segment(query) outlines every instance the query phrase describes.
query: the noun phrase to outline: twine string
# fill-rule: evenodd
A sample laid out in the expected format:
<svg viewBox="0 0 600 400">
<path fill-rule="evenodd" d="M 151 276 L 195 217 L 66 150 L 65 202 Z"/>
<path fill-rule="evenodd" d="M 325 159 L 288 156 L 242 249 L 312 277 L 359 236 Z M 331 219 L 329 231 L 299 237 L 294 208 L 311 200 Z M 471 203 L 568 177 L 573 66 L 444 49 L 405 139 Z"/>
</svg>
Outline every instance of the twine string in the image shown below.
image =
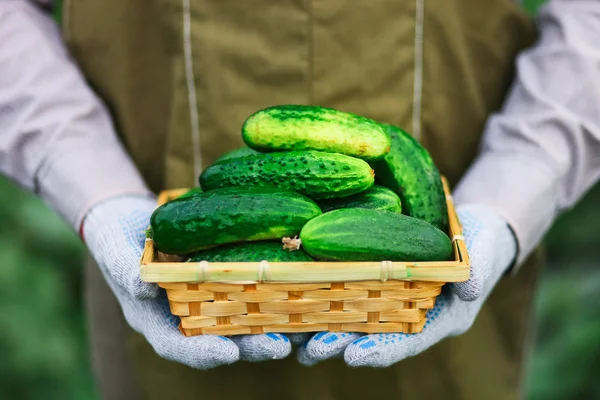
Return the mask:
<svg viewBox="0 0 600 400">
<path fill-rule="evenodd" d="M 386 282 L 389 278 L 391 270 L 394 264 L 390 261 L 382 261 L 380 267 L 380 279 L 382 283 Z"/>
<path fill-rule="evenodd" d="M 208 269 L 209 265 L 208 261 L 204 260 L 199 262 L 199 268 L 201 272 L 202 280 L 200 281 L 205 282 L 208 280 L 209 275 L 209 271 Z"/>
<path fill-rule="evenodd" d="M 454 242 L 458 240 L 460 240 L 464 242 L 465 240 L 464 236 L 462 235 L 454 235 L 452 238 L 452 242 Z"/>
<path fill-rule="evenodd" d="M 267 282 L 269 281 L 269 265 L 268 261 L 264 260 L 259 263 L 258 268 L 258 282 L 261 283 L 264 281 Z"/>
</svg>

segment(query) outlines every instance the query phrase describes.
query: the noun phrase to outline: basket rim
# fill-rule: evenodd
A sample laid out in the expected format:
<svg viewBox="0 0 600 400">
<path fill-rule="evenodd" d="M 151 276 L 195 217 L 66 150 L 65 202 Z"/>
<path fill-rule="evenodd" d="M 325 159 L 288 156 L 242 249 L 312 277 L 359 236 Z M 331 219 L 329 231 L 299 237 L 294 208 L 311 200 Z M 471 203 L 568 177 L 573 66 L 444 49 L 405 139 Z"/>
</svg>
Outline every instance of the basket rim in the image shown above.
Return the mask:
<svg viewBox="0 0 600 400">
<path fill-rule="evenodd" d="M 338 261 L 286 262 L 209 262 L 205 261 L 195 262 L 182 261 L 158 253 L 151 238 L 147 238 L 140 261 L 140 276 L 143 281 L 151 283 L 213 283 L 246 284 L 267 283 L 271 284 L 284 283 L 304 283 L 308 284 L 321 283 L 369 281 L 409 281 L 458 282 L 468 280 L 470 275 L 470 262 L 460 222 L 456 213 L 446 177 L 442 176 L 442 180 L 448 209 L 449 221 L 449 235 L 452 240 L 454 259 L 450 261 L 411 262 L 373 261 L 347 262 Z M 157 206 L 190 190 L 190 188 L 180 188 L 161 191 L 157 199 Z M 165 260 L 157 260 L 161 255 Z"/>
</svg>

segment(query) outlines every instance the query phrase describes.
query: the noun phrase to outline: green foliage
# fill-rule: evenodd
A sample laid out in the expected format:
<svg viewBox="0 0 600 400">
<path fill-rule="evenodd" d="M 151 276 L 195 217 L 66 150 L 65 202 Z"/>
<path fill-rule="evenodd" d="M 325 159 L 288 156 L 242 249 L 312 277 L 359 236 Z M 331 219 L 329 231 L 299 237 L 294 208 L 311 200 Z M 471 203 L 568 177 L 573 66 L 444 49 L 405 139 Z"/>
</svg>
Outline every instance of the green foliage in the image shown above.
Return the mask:
<svg viewBox="0 0 600 400">
<path fill-rule="evenodd" d="M 36 198 L 17 188 L 4 178 L 0 178 L 0 243 L 0 352 L 0 399 L 94 399 L 94 387 L 90 372 L 85 327 L 81 295 L 81 267 L 84 254 L 83 247 L 74 233 Z"/>
<path fill-rule="evenodd" d="M 63 0 L 54 0 L 54 5 L 52 15 L 53 19 L 58 26 L 62 26 L 63 5 Z"/>
<path fill-rule="evenodd" d="M 600 368 L 600 274 L 600 207 L 600 185 L 596 185 L 575 208 L 558 219 L 545 239 L 547 262 L 538 293 L 535 347 L 528 373 L 528 399 L 535 400 L 590 399 L 600 397 L 600 385 L 596 378 Z"/>
<path fill-rule="evenodd" d="M 528 380 L 529 384 L 528 391 L 530 400 L 595 399 L 600 398 L 600 385 L 597 380 L 597 375 L 600 370 L 600 309 L 600 271 L 597 264 L 584 266 L 579 270 L 562 273 L 551 273 L 545 277 L 539 299 L 537 330 L 537 345 L 529 367 Z"/>
<path fill-rule="evenodd" d="M 538 12 L 539 8 L 540 7 L 545 4 L 548 0 L 523 0 L 522 2 L 523 6 L 530 14 L 534 15 Z"/>
</svg>

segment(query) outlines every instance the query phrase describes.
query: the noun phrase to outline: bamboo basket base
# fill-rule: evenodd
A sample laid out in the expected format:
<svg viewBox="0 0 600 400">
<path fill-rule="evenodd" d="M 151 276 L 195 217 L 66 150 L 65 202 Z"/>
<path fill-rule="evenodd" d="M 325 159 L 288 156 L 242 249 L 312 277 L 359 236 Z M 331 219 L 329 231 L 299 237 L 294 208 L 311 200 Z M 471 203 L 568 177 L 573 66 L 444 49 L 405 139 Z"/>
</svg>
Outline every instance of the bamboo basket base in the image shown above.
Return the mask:
<svg viewBox="0 0 600 400">
<path fill-rule="evenodd" d="M 405 323 L 341 324 L 341 328 L 327 326 L 329 324 L 292 324 L 274 325 L 262 327 L 255 329 L 251 327 L 237 326 L 223 327 L 195 328 L 187 329 L 183 327 L 183 321 L 178 327 L 180 332 L 187 337 L 209 334 L 224 336 L 243 335 L 269 333 L 301 333 L 326 332 L 378 333 L 420 333 L 427 321 L 424 317 L 420 323 L 408 323 L 408 330 Z"/>
</svg>

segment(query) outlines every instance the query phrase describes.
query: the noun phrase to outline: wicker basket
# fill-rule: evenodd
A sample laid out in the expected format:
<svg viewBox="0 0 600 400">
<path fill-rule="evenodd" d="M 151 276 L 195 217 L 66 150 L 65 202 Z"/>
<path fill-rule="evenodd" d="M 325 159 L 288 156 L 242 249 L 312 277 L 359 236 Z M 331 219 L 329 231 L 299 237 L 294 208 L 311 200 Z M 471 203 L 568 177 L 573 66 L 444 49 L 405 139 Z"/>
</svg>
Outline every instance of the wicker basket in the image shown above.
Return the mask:
<svg viewBox="0 0 600 400">
<path fill-rule="evenodd" d="M 141 279 L 147 282 L 153 282 L 166 289 L 172 313 L 181 318 L 180 329 L 185 336 L 208 334 L 232 335 L 274 332 L 285 333 L 300 332 L 337 331 L 374 333 L 385 332 L 415 333 L 421 331 L 426 321 L 426 311 L 434 306 L 435 300 L 446 282 L 464 281 L 469 278 L 469 260 L 460 224 L 456 215 L 446 180 L 443 178 L 449 214 L 449 235 L 453 240 L 454 260 L 442 262 L 305 262 L 288 263 L 248 262 L 225 263 L 187 262 L 163 254 L 155 250 L 151 239 L 147 239 L 141 262 Z M 187 189 L 163 191 L 157 202 L 161 204 L 184 193 Z"/>
</svg>

